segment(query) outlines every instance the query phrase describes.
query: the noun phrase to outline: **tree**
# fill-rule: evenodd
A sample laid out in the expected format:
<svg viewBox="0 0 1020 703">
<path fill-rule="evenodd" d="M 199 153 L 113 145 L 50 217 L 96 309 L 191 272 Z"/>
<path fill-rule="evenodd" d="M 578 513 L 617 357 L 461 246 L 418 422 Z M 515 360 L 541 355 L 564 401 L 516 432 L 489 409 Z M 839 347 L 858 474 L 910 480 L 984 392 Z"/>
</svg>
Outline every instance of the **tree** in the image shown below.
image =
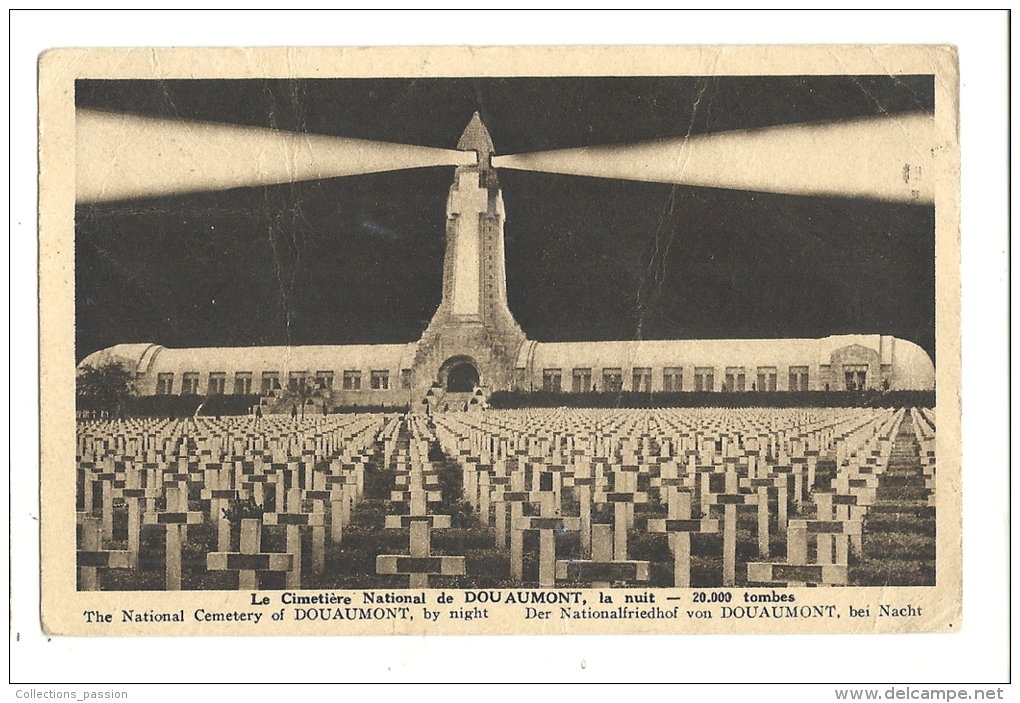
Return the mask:
<svg viewBox="0 0 1020 703">
<path fill-rule="evenodd" d="M 315 379 L 307 378 L 303 382 L 299 382 L 293 392 L 301 407 L 301 417 L 303 420 L 305 413 L 305 407 L 308 401 L 315 398 L 322 398 L 325 394 L 324 389 L 320 388 Z"/>
<path fill-rule="evenodd" d="M 133 374 L 120 363 L 111 361 L 97 366 L 86 365 L 78 370 L 76 382 L 77 409 L 92 411 L 104 411 L 113 414 L 120 410 L 126 399 L 134 395 L 135 391 Z"/>
</svg>

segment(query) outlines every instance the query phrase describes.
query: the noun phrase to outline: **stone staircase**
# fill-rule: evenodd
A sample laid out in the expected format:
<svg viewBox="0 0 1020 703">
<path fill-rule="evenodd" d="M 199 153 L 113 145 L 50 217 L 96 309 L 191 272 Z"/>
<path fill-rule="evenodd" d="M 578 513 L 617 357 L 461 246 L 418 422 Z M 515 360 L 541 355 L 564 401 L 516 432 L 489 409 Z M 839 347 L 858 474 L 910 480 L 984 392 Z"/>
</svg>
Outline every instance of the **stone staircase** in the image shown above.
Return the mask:
<svg viewBox="0 0 1020 703">
<path fill-rule="evenodd" d="M 875 505 L 870 507 L 865 519 L 863 543 L 864 555 L 859 564 L 850 568 L 850 582 L 856 585 L 935 585 L 935 538 L 936 532 L 935 507 L 929 505 L 929 497 L 932 491 L 927 487 L 920 460 L 920 446 L 914 433 L 912 414 L 908 411 L 894 440 L 887 469 L 879 478 Z"/>
</svg>

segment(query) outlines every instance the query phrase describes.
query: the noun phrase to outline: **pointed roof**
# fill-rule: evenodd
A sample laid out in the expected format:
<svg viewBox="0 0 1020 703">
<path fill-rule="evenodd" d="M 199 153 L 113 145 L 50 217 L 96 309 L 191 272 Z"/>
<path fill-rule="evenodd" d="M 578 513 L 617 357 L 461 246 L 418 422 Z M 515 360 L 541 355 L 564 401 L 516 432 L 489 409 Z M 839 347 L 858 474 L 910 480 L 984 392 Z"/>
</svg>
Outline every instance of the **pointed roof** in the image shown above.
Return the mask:
<svg viewBox="0 0 1020 703">
<path fill-rule="evenodd" d="M 475 112 L 469 123 L 462 134 L 456 148 L 462 151 L 476 151 L 479 155 L 481 161 L 486 156 L 494 155 L 494 147 L 490 136 L 480 117 L 479 113 Z"/>
</svg>

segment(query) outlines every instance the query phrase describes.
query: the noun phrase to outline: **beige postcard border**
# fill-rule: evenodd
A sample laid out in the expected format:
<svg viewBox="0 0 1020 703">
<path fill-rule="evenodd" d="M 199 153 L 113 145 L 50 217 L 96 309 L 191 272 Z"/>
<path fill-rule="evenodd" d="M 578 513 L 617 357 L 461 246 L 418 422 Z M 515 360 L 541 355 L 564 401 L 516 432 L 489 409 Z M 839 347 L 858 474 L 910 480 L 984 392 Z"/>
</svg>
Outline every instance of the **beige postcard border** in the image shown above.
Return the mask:
<svg viewBox="0 0 1020 703">
<path fill-rule="evenodd" d="M 360 634 L 558 634 L 957 631 L 961 626 L 962 602 L 960 408 L 960 238 L 958 122 L 959 67 L 954 49 L 943 47 L 806 47 L 368 48 L 232 49 L 67 49 L 45 53 L 40 62 L 40 182 L 39 197 L 42 618 L 47 632 L 67 635 Z M 526 619 L 523 607 L 500 606 L 486 621 L 428 623 L 420 616 L 399 626 L 391 622 L 301 623 L 273 620 L 270 613 L 284 608 L 278 591 L 258 594 L 273 599 L 261 624 L 202 623 L 195 612 L 254 611 L 251 594 L 230 592 L 88 593 L 75 591 L 74 520 L 74 132 L 74 79 L 83 78 L 431 77 L 525 75 L 673 75 L 844 74 L 849 73 L 935 73 L 936 113 L 945 164 L 936 191 L 936 316 L 938 408 L 937 587 L 792 589 L 798 606 L 827 608 L 840 615 L 763 623 L 759 619 L 575 621 Z M 185 613 L 185 622 L 171 625 L 127 623 L 105 627 L 85 622 L 84 611 L 119 612 L 124 608 Z M 869 608 L 876 614 L 880 605 L 920 608 L 921 616 L 906 618 L 848 618 L 848 608 Z M 440 605 L 438 590 L 425 593 L 428 610 L 463 605 Z M 688 590 L 661 589 L 682 597 L 680 609 L 691 608 Z M 593 589 L 578 596 L 595 604 L 599 594 Z M 359 591 L 342 593 L 360 601 Z"/>
</svg>

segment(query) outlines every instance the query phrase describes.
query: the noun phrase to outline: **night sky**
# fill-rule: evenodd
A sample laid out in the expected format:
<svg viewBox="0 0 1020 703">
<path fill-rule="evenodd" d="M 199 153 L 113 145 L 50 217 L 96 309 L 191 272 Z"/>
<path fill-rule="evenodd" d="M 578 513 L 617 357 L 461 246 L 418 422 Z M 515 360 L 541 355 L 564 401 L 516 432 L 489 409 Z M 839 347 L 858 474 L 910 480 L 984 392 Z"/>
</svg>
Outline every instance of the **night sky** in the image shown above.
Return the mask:
<svg viewBox="0 0 1020 703">
<path fill-rule="evenodd" d="M 816 337 L 842 333 L 888 333 L 918 343 L 934 358 L 934 207 L 852 199 L 783 195 L 502 170 L 509 306 L 529 338 L 544 341 L 639 339 Z M 122 342 L 153 342 L 172 347 L 409 342 L 417 340 L 440 301 L 447 194 L 454 168 L 442 167 L 169 197 L 78 206 L 76 214 L 76 357 Z M 444 79 L 77 81 L 76 104 L 82 107 L 452 148 L 474 111 L 479 111 L 500 154 L 633 142 L 713 132 L 935 109 L 932 76 L 799 77 Z"/>
</svg>

